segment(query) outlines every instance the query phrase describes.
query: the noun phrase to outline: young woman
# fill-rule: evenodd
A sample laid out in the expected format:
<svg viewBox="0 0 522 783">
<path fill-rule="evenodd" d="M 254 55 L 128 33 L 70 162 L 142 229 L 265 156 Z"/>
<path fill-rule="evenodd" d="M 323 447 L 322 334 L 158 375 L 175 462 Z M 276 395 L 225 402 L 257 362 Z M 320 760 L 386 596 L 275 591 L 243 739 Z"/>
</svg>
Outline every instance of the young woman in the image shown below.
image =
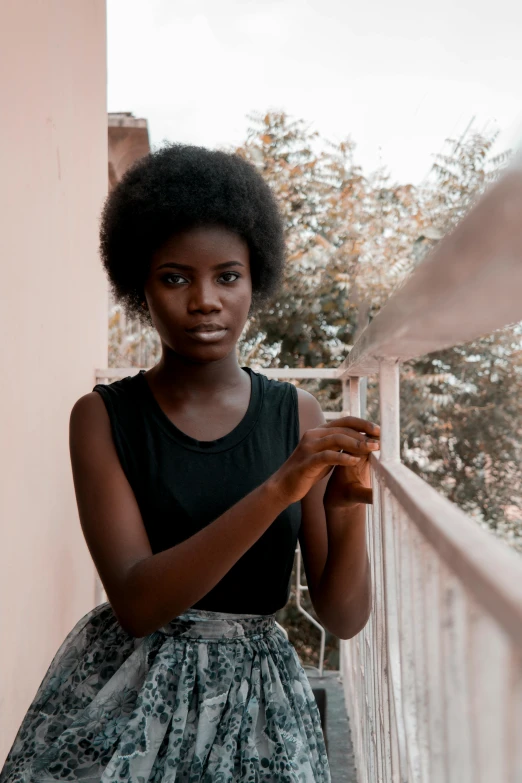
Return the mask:
<svg viewBox="0 0 522 783">
<path fill-rule="evenodd" d="M 236 346 L 249 315 L 272 300 L 281 281 L 284 253 L 282 222 L 273 195 L 257 170 L 238 156 L 190 146 L 169 145 L 134 164 L 107 199 L 101 224 L 101 254 L 114 294 L 128 313 L 157 328 L 163 353 L 157 366 L 106 385 L 97 385 L 74 404 L 70 420 L 70 453 L 79 514 L 85 538 L 108 598 L 80 619 L 59 648 L 23 721 L 0 776 L 0 783 L 71 781 L 143 783 L 257 781 L 320 782 L 331 781 L 317 704 L 295 650 L 275 623 L 275 614 L 288 600 L 295 547 L 299 536 L 312 603 L 325 627 L 341 638 L 350 638 L 363 627 L 369 617 L 371 588 L 365 540 L 365 503 L 372 503 L 368 455 L 379 447 L 379 427 L 361 418 L 345 417 L 326 423 L 316 399 L 305 391 L 238 365 Z"/>
</svg>

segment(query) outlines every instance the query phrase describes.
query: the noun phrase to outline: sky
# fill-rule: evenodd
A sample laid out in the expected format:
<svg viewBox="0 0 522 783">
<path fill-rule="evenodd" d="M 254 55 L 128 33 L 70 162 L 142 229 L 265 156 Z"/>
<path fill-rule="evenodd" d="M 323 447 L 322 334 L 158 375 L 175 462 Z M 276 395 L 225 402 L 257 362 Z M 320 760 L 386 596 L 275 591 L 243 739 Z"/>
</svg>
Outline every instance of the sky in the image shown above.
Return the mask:
<svg viewBox="0 0 522 783">
<path fill-rule="evenodd" d="M 500 132 L 494 151 L 517 147 L 522 139 L 522 3 L 511 0 L 439 0 L 435 3 L 416 0 L 234 0 L 108 0 L 108 111 L 129 111 L 148 120 L 151 145 L 157 148 L 164 141 L 176 141 L 230 149 L 244 142 L 252 113 L 282 110 L 335 143 L 349 137 L 356 143 L 355 159 L 368 172 L 383 164 L 396 181 L 418 183 L 428 174 L 435 154 L 444 150 L 445 138 L 458 138 L 472 122 L 472 130 Z"/>
</svg>

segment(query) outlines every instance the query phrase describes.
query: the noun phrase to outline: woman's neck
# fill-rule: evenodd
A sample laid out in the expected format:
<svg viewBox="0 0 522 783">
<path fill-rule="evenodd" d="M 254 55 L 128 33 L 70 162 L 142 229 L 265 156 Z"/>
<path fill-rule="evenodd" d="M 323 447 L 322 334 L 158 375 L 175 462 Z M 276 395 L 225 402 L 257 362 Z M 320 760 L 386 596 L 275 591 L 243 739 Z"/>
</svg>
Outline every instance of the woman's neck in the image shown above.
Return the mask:
<svg viewBox="0 0 522 783">
<path fill-rule="evenodd" d="M 195 401 L 213 397 L 231 389 L 236 389 L 240 384 L 251 385 L 247 374 L 239 365 L 236 353 L 232 352 L 222 359 L 213 362 L 199 363 L 188 360 L 178 354 L 164 352 L 159 362 L 146 373 L 148 379 L 156 389 L 160 390 L 172 397 L 179 397 L 187 401 L 191 399 Z"/>
</svg>

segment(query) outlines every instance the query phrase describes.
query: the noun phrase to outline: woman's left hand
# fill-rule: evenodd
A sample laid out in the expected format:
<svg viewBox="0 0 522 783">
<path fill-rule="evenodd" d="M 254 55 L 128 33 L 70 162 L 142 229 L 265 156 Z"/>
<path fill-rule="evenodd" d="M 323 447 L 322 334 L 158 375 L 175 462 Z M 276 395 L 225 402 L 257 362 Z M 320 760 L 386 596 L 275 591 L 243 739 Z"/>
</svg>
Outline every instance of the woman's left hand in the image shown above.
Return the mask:
<svg viewBox="0 0 522 783">
<path fill-rule="evenodd" d="M 353 455 L 353 465 L 336 465 L 331 474 L 324 494 L 323 503 L 325 509 L 345 509 L 358 504 L 373 504 L 373 491 L 371 487 L 370 460 L 370 454 L 359 457 Z"/>
</svg>

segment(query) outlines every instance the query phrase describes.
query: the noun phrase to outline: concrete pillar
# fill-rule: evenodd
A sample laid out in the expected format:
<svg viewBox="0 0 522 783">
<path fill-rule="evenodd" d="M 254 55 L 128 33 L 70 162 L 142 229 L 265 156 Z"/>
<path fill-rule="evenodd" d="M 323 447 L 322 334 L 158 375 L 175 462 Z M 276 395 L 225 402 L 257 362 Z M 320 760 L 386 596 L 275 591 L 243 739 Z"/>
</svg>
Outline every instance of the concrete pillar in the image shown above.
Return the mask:
<svg viewBox="0 0 522 783">
<path fill-rule="evenodd" d="M 2 377 L 0 396 L 0 768 L 3 763 L 21 721 L 59 645 L 78 620 L 94 606 L 95 572 L 79 523 L 70 464 L 68 438 L 69 413 L 75 401 L 94 387 L 94 370 L 107 364 L 107 282 L 98 255 L 98 219 L 107 190 L 106 37 L 106 0 L 4 0 L 0 12 L 0 60 L 1 148 L 0 229 Z"/>
</svg>

